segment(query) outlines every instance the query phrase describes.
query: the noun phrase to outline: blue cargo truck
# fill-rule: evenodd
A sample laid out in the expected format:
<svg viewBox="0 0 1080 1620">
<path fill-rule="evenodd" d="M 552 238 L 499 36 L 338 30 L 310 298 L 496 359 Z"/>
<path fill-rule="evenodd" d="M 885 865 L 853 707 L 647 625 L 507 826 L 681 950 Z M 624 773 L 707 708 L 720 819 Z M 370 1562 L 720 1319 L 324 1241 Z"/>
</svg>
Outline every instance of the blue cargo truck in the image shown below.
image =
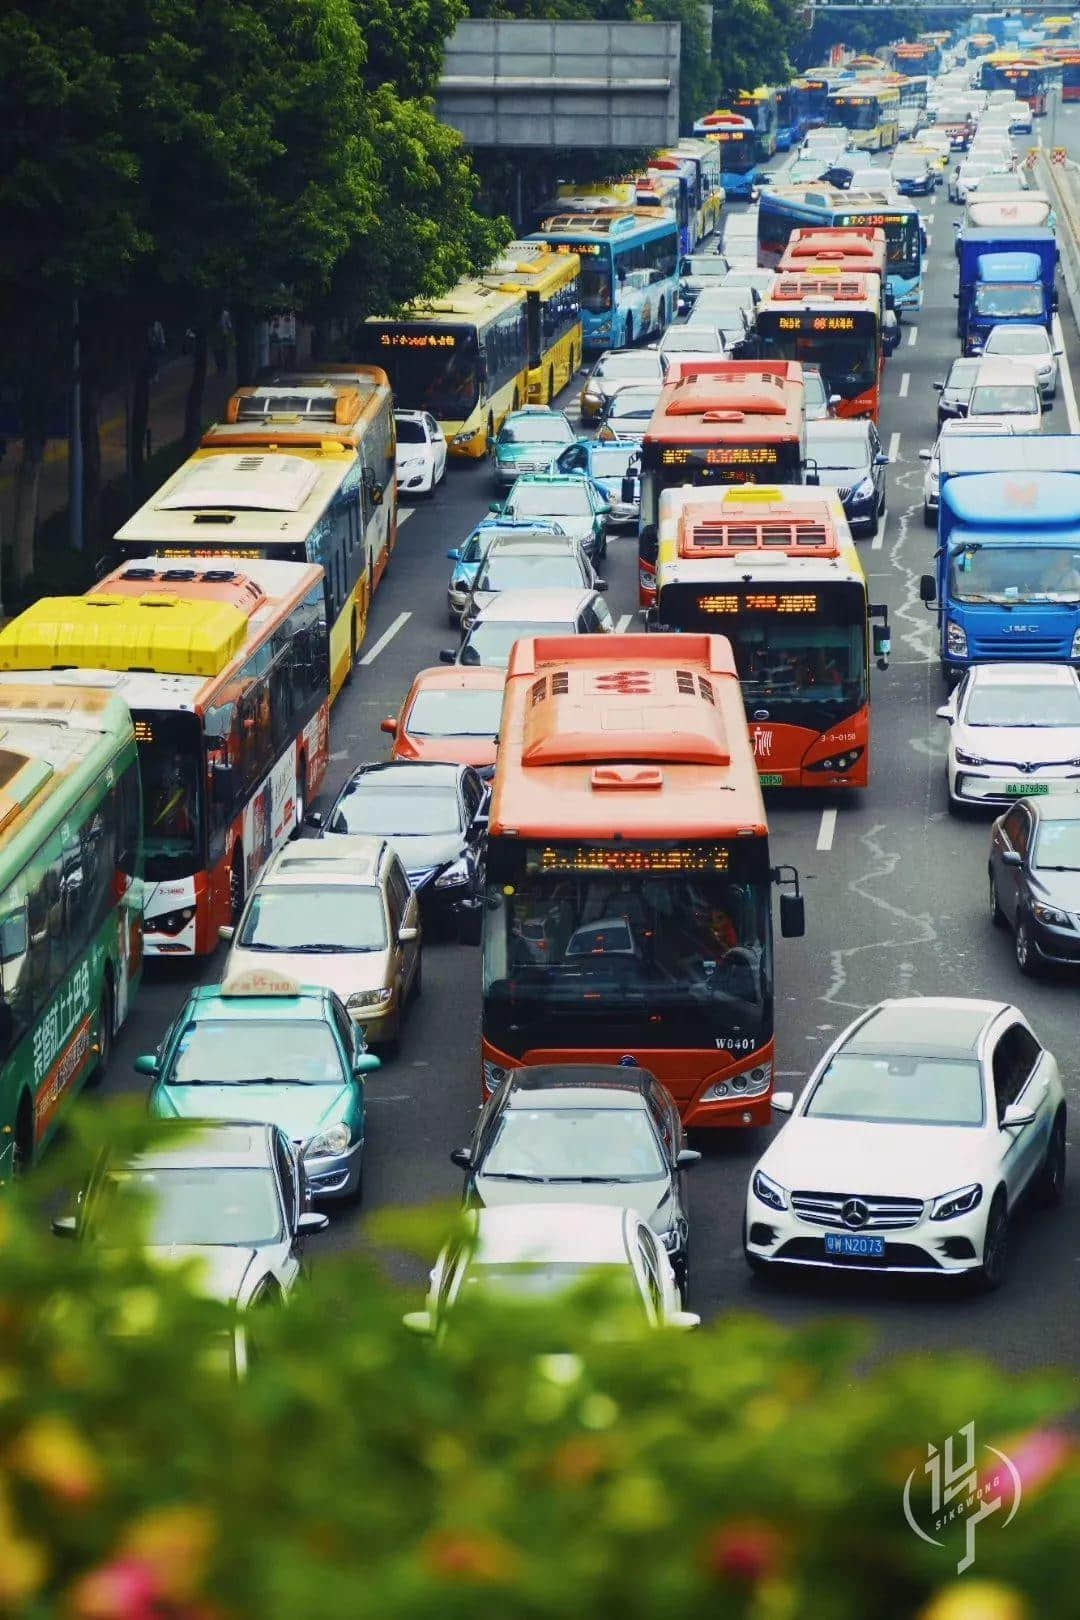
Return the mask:
<svg viewBox="0 0 1080 1620">
<path fill-rule="evenodd" d="M 1048 227 L 1012 227 L 1008 228 L 974 228 L 964 231 L 959 242 L 958 334 L 962 340 L 965 353 L 978 353 L 990 330 L 999 323 L 1042 324 L 1049 332 L 1057 302 L 1055 280 L 1058 252 L 1054 234 Z"/>
<path fill-rule="evenodd" d="M 1080 665 L 1080 436 L 1047 436 L 959 439 L 942 444 L 938 542 L 935 573 L 922 576 L 919 595 L 937 614 L 942 675 L 951 683 L 972 663 L 995 661 L 1060 661 Z M 990 470 L 1008 463 L 1010 472 Z"/>
</svg>

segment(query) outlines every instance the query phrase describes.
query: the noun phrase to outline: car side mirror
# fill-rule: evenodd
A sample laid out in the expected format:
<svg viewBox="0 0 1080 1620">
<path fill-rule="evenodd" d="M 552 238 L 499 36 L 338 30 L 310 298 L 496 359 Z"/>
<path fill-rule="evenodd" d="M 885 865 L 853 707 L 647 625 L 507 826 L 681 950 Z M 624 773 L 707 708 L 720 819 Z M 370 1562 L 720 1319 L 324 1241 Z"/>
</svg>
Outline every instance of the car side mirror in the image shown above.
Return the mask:
<svg viewBox="0 0 1080 1620">
<path fill-rule="evenodd" d="M 925 461 L 931 461 L 933 452 L 931 448 L 927 447 L 919 448 L 918 455 L 919 459 Z"/>
<path fill-rule="evenodd" d="M 931 386 L 934 391 L 939 392 L 943 391 L 945 385 L 943 381 L 934 381 Z"/>
<path fill-rule="evenodd" d="M 374 1053 L 367 1051 L 355 1053 L 353 1061 L 353 1075 L 360 1075 L 375 1072 L 381 1068 L 381 1059 Z"/>
<path fill-rule="evenodd" d="M 955 721 L 955 716 L 951 702 L 938 707 L 935 712 L 937 717 L 942 719 L 951 724 Z"/>
<path fill-rule="evenodd" d="M 1018 851 L 1011 849 L 1003 851 L 1001 859 L 1004 866 L 1015 868 L 1020 868 L 1022 865 L 1022 857 Z"/>
<path fill-rule="evenodd" d="M 454 649 L 442 648 L 439 653 L 439 662 L 446 665 L 452 665 L 456 663 L 457 659 L 456 650 Z"/>
<path fill-rule="evenodd" d="M 74 1215 L 54 1218 L 51 1223 L 52 1234 L 57 1237 L 70 1239 L 77 1237 L 77 1221 Z"/>
<path fill-rule="evenodd" d="M 594 589 L 598 592 L 603 593 L 608 590 L 608 582 L 606 579 L 596 578 L 594 581 Z"/>
<path fill-rule="evenodd" d="M 679 1310 L 671 1313 L 667 1320 L 667 1325 L 675 1329 L 684 1331 L 694 1329 L 700 1326 L 701 1318 L 699 1314 L 684 1310 Z"/>
<path fill-rule="evenodd" d="M 399 928 L 397 937 L 400 944 L 410 944 L 415 942 L 419 936 L 419 931 L 416 926 Z"/>
<path fill-rule="evenodd" d="M 773 1092 L 771 1099 L 771 1106 L 774 1112 L 784 1114 L 791 1114 L 794 1107 L 794 1093 L 790 1091 Z"/>
<path fill-rule="evenodd" d="M 405 1313 L 402 1318 L 404 1328 L 411 1333 L 425 1337 L 431 1337 L 434 1332 L 434 1324 L 431 1312 L 427 1310 L 422 1310 Z"/>
<path fill-rule="evenodd" d="M 837 393 L 833 393 L 828 396 L 828 406 L 831 408 L 836 408 L 841 402 L 842 397 Z"/>
<path fill-rule="evenodd" d="M 924 574 L 920 577 L 919 588 L 920 599 L 926 606 L 936 602 L 937 594 L 936 582 L 933 576 Z"/>
<path fill-rule="evenodd" d="M 397 722 L 396 718 L 392 716 L 387 716 L 380 723 L 380 730 L 384 733 L 391 735 L 396 735 L 397 731 Z"/>
<path fill-rule="evenodd" d="M 1035 1111 L 1022 1102 L 1014 1102 L 1006 1107 L 1000 1122 L 1000 1128 L 1004 1130 L 1023 1127 L 1033 1123 L 1036 1117 Z"/>
<path fill-rule="evenodd" d="M 330 1226 L 329 1217 L 323 1213 L 314 1211 L 309 1211 L 301 1214 L 297 1222 L 297 1231 L 299 1235 L 306 1235 L 324 1231 Z"/>
<path fill-rule="evenodd" d="M 135 1072 L 143 1075 L 152 1076 L 158 1075 L 160 1064 L 157 1054 L 141 1054 L 134 1059 L 133 1067 Z"/>
<path fill-rule="evenodd" d="M 472 1157 L 471 1150 L 465 1146 L 451 1151 L 449 1156 L 452 1164 L 465 1171 L 472 1168 Z"/>
<path fill-rule="evenodd" d="M 805 933 L 805 909 L 803 896 L 792 894 L 781 894 L 780 899 L 780 929 L 782 937 L 787 938 L 803 937 Z"/>
<path fill-rule="evenodd" d="M 235 931 L 234 925 L 230 924 L 226 925 L 219 925 L 218 932 L 218 937 L 221 942 L 226 943 L 231 943 L 234 937 Z"/>
<path fill-rule="evenodd" d="M 317 809 L 313 809 L 308 811 L 305 817 L 305 825 L 313 829 L 322 829 L 324 822 L 323 812 Z"/>
<path fill-rule="evenodd" d="M 488 508 L 489 512 L 496 514 L 501 512 L 502 508 L 500 502 L 491 502 Z"/>
<path fill-rule="evenodd" d="M 874 465 L 879 466 L 888 465 L 890 460 L 889 456 L 882 452 L 878 452 L 874 458 Z"/>
<path fill-rule="evenodd" d="M 700 1151 L 688 1148 L 682 1148 L 676 1156 L 675 1164 L 677 1169 L 686 1169 L 700 1162 L 703 1156 Z"/>
<path fill-rule="evenodd" d="M 451 548 L 446 553 L 446 558 L 451 561 L 458 562 L 462 561 L 462 552 L 461 548 Z"/>
</svg>

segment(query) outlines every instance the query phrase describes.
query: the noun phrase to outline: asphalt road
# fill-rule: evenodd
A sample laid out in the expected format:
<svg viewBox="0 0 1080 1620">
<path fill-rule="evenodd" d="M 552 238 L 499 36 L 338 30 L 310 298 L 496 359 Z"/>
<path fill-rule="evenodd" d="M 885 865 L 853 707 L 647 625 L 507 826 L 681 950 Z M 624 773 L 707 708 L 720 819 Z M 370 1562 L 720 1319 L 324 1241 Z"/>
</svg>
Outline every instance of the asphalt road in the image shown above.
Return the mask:
<svg viewBox="0 0 1080 1620">
<path fill-rule="evenodd" d="M 944 697 L 934 650 L 934 620 L 918 600 L 918 576 L 929 568 L 935 540 L 922 522 L 922 446 L 933 442 L 936 398 L 931 387 L 956 353 L 952 208 L 941 190 L 924 210 L 930 239 L 925 306 L 887 365 L 881 435 L 891 456 L 887 522 L 876 541 L 861 543 L 874 597 L 891 606 L 892 668 L 875 678 L 872 787 L 851 797 L 775 796 L 768 803 L 774 859 L 798 865 L 807 895 L 808 932 L 802 941 L 778 941 L 776 1050 L 780 1085 L 798 1088 L 826 1044 L 860 1009 L 884 996 L 946 993 L 1016 1000 L 1060 1061 L 1070 1099 L 1070 1145 L 1080 1151 L 1076 980 L 1025 981 L 1014 966 L 1010 936 L 991 928 L 984 899 L 988 821 L 955 821 L 945 808 L 942 724 L 933 713 Z M 1013 1368 L 1070 1361 L 1076 1356 L 1079 1169 L 1061 1211 L 1021 1216 L 1014 1233 L 1011 1273 L 1003 1290 L 986 1298 L 946 1291 L 935 1283 L 870 1277 L 752 1280 L 741 1257 L 740 1228 L 747 1175 L 767 1136 L 762 1132 L 701 1134 L 704 1159 L 691 1175 L 692 1306 L 707 1317 L 728 1307 L 757 1309 L 787 1323 L 837 1311 L 869 1322 L 881 1348 L 932 1357 L 941 1347 L 976 1349 Z M 440 943 L 425 948 L 424 994 L 410 1016 L 398 1056 L 370 1079 L 365 1201 L 361 1210 L 338 1213 L 311 1253 L 363 1248 L 365 1213 L 382 1206 L 456 1197 L 462 1177 L 449 1163 L 448 1150 L 467 1141 L 479 1098 L 479 957 L 475 949 Z M 446 549 L 460 541 L 493 497 L 487 469 L 453 466 L 434 499 L 406 512 L 394 561 L 376 598 L 363 664 L 333 713 L 329 795 L 355 764 L 388 753 L 378 722 L 398 707 L 414 672 L 456 639 L 445 616 Z M 154 1046 L 190 984 L 220 972 L 221 955 L 198 968 L 151 963 L 140 997 L 116 1048 L 105 1092 L 136 1091 L 145 1085 L 130 1068 L 133 1056 Z M 609 603 L 618 620 L 636 612 L 634 539 L 613 537 L 608 552 Z M 1080 109 L 1058 112 L 1057 139 L 1080 149 Z M 1075 323 L 1062 308 L 1067 355 L 1080 358 Z M 1063 387 L 1051 427 L 1070 430 Z M 418 1266 L 400 1273 L 418 1294 L 424 1280 Z"/>
</svg>

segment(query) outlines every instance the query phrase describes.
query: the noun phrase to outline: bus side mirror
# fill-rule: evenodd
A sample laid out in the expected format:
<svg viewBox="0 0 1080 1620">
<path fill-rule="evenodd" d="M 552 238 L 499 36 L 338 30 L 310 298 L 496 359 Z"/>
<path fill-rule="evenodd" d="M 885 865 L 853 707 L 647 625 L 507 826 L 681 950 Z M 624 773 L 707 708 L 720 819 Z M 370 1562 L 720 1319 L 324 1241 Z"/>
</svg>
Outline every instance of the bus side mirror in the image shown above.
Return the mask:
<svg viewBox="0 0 1080 1620">
<path fill-rule="evenodd" d="M 924 605 L 928 606 L 934 603 L 937 598 L 936 582 L 933 575 L 923 575 L 920 577 L 919 590 L 920 598 Z"/>
<path fill-rule="evenodd" d="M 884 672 L 888 667 L 888 660 L 891 650 L 891 637 L 887 626 L 875 626 L 873 630 L 873 649 L 878 669 Z"/>
<path fill-rule="evenodd" d="M 633 476 L 627 475 L 622 479 L 620 495 L 623 504 L 632 504 L 635 498 L 635 480 Z"/>
<path fill-rule="evenodd" d="M 794 894 L 781 894 L 780 899 L 780 926 L 782 938 L 802 938 L 805 933 L 805 909 L 803 896 Z"/>
<path fill-rule="evenodd" d="M 211 767 L 211 790 L 214 801 L 218 803 L 229 803 L 234 795 L 234 771 L 232 765 L 216 760 Z"/>
<path fill-rule="evenodd" d="M 456 650 L 445 648 L 440 650 L 439 657 L 440 663 L 447 665 L 452 665 L 456 663 L 457 659 Z"/>
</svg>

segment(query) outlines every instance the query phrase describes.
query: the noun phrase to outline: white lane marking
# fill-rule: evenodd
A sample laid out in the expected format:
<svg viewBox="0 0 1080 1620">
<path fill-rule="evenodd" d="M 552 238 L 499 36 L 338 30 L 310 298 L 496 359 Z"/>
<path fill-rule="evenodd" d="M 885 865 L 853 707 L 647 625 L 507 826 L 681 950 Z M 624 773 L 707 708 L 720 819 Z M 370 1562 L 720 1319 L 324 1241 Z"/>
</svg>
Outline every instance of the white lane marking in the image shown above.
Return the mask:
<svg viewBox="0 0 1080 1620">
<path fill-rule="evenodd" d="M 378 639 L 370 649 L 359 661 L 362 666 L 370 666 L 389 643 L 410 619 L 412 615 L 408 610 L 399 614 L 387 629 Z"/>
<path fill-rule="evenodd" d="M 397 525 L 398 529 L 416 513 L 416 507 L 402 507 L 399 505 L 397 513 Z"/>
<path fill-rule="evenodd" d="M 817 851 L 828 851 L 832 849 L 837 817 L 837 812 L 835 808 L 827 808 L 822 811 L 821 820 L 816 846 Z"/>
<path fill-rule="evenodd" d="M 1052 331 L 1054 346 L 1062 351 L 1058 361 L 1061 385 L 1063 386 L 1070 433 L 1080 433 L 1080 419 L 1070 366 L 1059 315 L 1055 312 L 1052 323 Z"/>
<path fill-rule="evenodd" d="M 918 334 L 918 326 L 912 326 L 909 332 L 908 342 L 909 346 L 914 346 L 917 340 Z"/>
<path fill-rule="evenodd" d="M 928 248 L 932 245 L 933 237 L 932 232 L 928 231 L 926 233 L 926 243 Z"/>
<path fill-rule="evenodd" d="M 894 431 L 890 437 L 888 452 L 890 462 L 894 462 L 898 459 L 901 437 L 900 431 Z"/>
<path fill-rule="evenodd" d="M 898 393 L 898 398 L 906 398 L 909 392 L 910 380 L 910 372 L 904 372 L 901 377 Z"/>
<path fill-rule="evenodd" d="M 630 613 L 625 613 L 617 621 L 615 627 L 616 633 L 625 633 L 629 626 L 633 615 Z"/>
</svg>

